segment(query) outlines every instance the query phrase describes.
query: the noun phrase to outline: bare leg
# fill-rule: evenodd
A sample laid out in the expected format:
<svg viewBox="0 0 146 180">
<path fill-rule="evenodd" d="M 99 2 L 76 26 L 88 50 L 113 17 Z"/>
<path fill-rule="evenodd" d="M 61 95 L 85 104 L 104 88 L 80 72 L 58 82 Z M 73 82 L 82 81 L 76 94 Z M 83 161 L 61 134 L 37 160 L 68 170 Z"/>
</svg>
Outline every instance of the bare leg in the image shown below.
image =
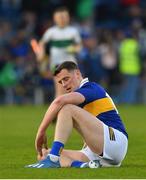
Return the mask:
<svg viewBox="0 0 146 180">
<path fill-rule="evenodd" d="M 67 141 L 72 131 L 73 127 L 75 127 L 82 136 L 87 145 L 89 146 L 92 151 L 98 154 L 101 154 L 103 150 L 104 133 L 103 132 L 103 123 L 95 117 L 86 111 L 78 107 L 79 106 L 68 104 L 70 105 L 65 105 L 60 111 L 58 114 L 57 123 L 56 125 L 55 136 L 54 140 L 57 141 L 61 142 L 65 144 Z M 63 150 L 61 154 L 60 159 L 61 167 L 70 167 L 72 162 L 72 161 L 76 160 L 85 162 L 90 160 L 82 153 L 82 152 L 70 150 Z"/>
<path fill-rule="evenodd" d="M 60 160 L 61 166 L 62 167 L 70 167 L 72 162 L 72 161 L 76 160 L 80 161 L 87 162 L 89 161 L 88 157 L 81 152 L 77 150 L 66 150 L 64 149 L 61 154 Z M 42 151 L 43 152 L 43 156 L 41 157 L 42 158 L 38 157 L 38 160 L 42 160 L 46 158 L 46 157 L 49 153 L 51 149 L 48 149 L 48 150 L 44 148 Z"/>
<path fill-rule="evenodd" d="M 82 136 L 87 145 L 89 146 L 92 151 L 98 154 L 101 154 L 103 151 L 104 137 L 103 126 L 102 122 L 95 117 L 91 114 L 75 105 L 74 105 L 68 104 L 70 105 L 65 105 L 59 112 L 56 126 L 55 135 L 55 141 L 59 141 L 65 144 L 67 141 L 72 131 L 73 127 L 74 126 Z"/>
</svg>

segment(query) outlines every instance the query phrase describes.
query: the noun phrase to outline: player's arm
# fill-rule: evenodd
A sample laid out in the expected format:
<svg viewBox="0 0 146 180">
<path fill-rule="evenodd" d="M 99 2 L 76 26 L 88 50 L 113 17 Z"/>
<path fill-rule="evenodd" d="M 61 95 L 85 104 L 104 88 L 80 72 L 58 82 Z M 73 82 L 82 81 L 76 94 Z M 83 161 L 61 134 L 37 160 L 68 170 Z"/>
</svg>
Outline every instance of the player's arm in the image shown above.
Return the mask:
<svg viewBox="0 0 146 180">
<path fill-rule="evenodd" d="M 77 105 L 83 103 L 85 99 L 85 97 L 81 94 L 77 92 L 73 92 L 63 95 L 60 96 L 55 99 L 51 104 L 46 112 L 42 122 L 39 128 L 39 131 L 44 131 L 42 132 L 46 131 L 47 128 L 53 119 L 56 118 L 56 117 L 58 113 L 64 105 L 68 104 L 72 104 Z"/>
<path fill-rule="evenodd" d="M 39 43 L 36 39 L 32 39 L 30 42 L 32 48 L 34 53 L 35 53 L 36 57 L 39 62 L 42 61 L 45 56 L 45 43 L 43 41 L 39 41 Z"/>
<path fill-rule="evenodd" d="M 38 61 L 41 62 L 44 58 L 46 54 L 45 50 L 46 48 L 46 42 L 47 44 L 50 40 L 52 35 L 52 30 L 48 29 L 49 30 L 46 30 L 39 42 L 35 39 L 32 39 L 30 42 L 32 48 L 35 54 Z"/>
<path fill-rule="evenodd" d="M 37 56 L 38 61 L 42 61 L 46 54 L 45 50 L 46 46 L 45 42 L 44 42 L 40 40 L 39 43 L 40 51 Z"/>
<path fill-rule="evenodd" d="M 72 92 L 58 97 L 53 101 L 46 112 L 44 117 L 42 121 L 38 130 L 35 142 L 35 145 L 36 149 L 41 156 L 42 152 L 42 147 L 45 146 L 46 148 L 46 138 L 45 133 L 47 128 L 54 118 L 56 118 L 56 117 L 58 113 L 64 105 L 68 104 L 72 104 L 77 105 L 83 103 L 85 100 L 84 96 L 81 94 L 77 92 Z"/>
</svg>

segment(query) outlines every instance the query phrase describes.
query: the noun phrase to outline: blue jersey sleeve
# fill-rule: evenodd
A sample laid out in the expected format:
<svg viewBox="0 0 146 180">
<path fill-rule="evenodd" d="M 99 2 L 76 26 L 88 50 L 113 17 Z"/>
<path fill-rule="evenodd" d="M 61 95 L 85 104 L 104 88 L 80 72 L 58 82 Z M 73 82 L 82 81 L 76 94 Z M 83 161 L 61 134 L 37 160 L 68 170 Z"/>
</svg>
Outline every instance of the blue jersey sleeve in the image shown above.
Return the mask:
<svg viewBox="0 0 146 180">
<path fill-rule="evenodd" d="M 105 93 L 104 89 L 99 86 L 95 83 L 87 82 L 89 83 L 87 83 L 80 88 L 75 91 L 75 92 L 79 92 L 80 93 L 85 97 L 85 102 L 88 103 L 101 98 L 105 97 Z"/>
</svg>

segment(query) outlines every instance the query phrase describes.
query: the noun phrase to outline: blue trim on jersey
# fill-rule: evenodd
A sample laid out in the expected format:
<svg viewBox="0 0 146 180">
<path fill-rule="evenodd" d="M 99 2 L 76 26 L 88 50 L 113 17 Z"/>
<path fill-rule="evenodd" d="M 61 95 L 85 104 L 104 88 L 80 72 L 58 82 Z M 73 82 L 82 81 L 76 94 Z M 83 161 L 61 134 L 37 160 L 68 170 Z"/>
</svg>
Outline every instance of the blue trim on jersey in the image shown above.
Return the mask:
<svg viewBox="0 0 146 180">
<path fill-rule="evenodd" d="M 110 127 L 112 127 L 120 131 L 124 134 L 125 134 L 128 139 L 128 135 L 127 133 L 120 117 L 118 113 L 114 104 L 111 99 L 107 94 L 103 87 L 102 87 L 96 83 L 92 82 L 88 82 L 86 83 L 78 89 L 75 91 L 81 93 L 85 98 L 85 99 L 84 103 L 80 104 L 79 106 L 94 115 L 99 119 L 105 124 Z"/>
</svg>

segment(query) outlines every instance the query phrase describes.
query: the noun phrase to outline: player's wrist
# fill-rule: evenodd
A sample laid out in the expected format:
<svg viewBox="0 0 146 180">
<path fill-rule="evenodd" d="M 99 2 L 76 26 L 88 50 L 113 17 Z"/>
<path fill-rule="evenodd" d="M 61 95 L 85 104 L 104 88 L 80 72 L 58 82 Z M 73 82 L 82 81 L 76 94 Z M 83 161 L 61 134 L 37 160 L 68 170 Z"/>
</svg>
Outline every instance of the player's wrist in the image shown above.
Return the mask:
<svg viewBox="0 0 146 180">
<path fill-rule="evenodd" d="M 45 136 L 45 129 L 43 127 L 39 127 L 37 134 L 37 138 L 39 136 L 43 137 L 41 136 Z"/>
<path fill-rule="evenodd" d="M 70 53 L 75 53 L 76 52 L 76 48 L 73 46 L 68 46 L 66 49 L 67 52 Z"/>
</svg>

